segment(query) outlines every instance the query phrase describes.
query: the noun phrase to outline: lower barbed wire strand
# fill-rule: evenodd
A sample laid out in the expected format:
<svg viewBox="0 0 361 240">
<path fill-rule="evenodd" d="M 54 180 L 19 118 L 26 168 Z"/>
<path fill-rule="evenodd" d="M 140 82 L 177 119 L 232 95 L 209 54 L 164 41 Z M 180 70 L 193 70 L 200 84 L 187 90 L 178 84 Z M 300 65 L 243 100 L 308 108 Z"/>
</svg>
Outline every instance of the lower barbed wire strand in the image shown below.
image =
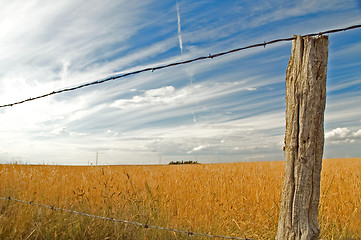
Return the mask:
<svg viewBox="0 0 361 240">
<path fill-rule="evenodd" d="M 186 231 L 177 229 L 170 228 L 150 225 L 132 221 L 126 220 L 121 220 L 113 218 L 101 216 L 99 216 L 73 210 L 61 208 L 49 205 L 42 204 L 31 201 L 29 201 L 17 199 L 10 197 L 0 197 L 0 199 L 5 200 L 18 202 L 35 206 L 47 208 L 54 211 L 56 210 L 58 211 L 62 211 L 75 214 L 92 218 L 99 219 L 116 222 L 135 225 L 140 227 L 156 229 L 160 230 L 176 232 L 177 233 L 186 234 L 190 236 L 200 236 L 214 238 L 232 239 L 237 240 L 252 240 L 248 238 L 233 237 L 231 236 L 215 235 L 203 233 L 199 233 L 190 231 Z"/>
</svg>

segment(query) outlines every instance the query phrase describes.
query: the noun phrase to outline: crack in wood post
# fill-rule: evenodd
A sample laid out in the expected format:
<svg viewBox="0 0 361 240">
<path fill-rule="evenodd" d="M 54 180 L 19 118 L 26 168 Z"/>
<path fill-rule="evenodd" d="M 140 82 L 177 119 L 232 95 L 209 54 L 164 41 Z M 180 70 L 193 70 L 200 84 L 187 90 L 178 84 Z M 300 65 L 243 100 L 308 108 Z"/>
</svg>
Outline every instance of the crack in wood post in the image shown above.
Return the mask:
<svg viewBox="0 0 361 240">
<path fill-rule="evenodd" d="M 308 37 L 297 36 L 293 41 L 291 55 L 286 75 L 286 124 L 284 153 L 285 157 L 285 170 L 277 235 L 277 239 L 292 239 L 309 240 L 318 239 L 320 230 L 317 221 L 320 190 L 320 179 L 324 139 L 324 130 L 323 130 L 326 95 L 327 62 L 328 56 L 328 36 Z"/>
</svg>

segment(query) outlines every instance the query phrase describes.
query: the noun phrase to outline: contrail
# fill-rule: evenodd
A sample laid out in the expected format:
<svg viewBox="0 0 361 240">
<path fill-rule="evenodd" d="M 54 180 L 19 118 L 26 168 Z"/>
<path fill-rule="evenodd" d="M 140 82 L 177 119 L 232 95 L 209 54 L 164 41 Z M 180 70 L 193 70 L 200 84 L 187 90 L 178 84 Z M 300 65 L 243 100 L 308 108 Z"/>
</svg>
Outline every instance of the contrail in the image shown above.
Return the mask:
<svg viewBox="0 0 361 240">
<path fill-rule="evenodd" d="M 183 46 L 181 32 L 181 24 L 180 15 L 178 1 L 176 1 L 177 16 L 178 24 L 178 33 L 179 45 L 181 52 L 182 55 L 183 53 Z"/>
<path fill-rule="evenodd" d="M 179 5 L 177 0 L 176 1 L 177 16 L 178 24 L 178 32 L 179 46 L 181 51 L 181 55 L 183 55 L 183 46 L 181 32 L 181 22 L 179 9 Z M 194 111 L 192 111 L 193 119 L 193 123 L 194 121 L 195 125 L 199 125 L 197 123 L 196 116 Z M 190 77 L 189 86 L 192 86 L 192 77 Z"/>
<path fill-rule="evenodd" d="M 195 113 L 196 112 L 192 111 L 193 118 L 193 122 L 197 125 L 198 125 L 197 122 L 196 118 Z"/>
</svg>

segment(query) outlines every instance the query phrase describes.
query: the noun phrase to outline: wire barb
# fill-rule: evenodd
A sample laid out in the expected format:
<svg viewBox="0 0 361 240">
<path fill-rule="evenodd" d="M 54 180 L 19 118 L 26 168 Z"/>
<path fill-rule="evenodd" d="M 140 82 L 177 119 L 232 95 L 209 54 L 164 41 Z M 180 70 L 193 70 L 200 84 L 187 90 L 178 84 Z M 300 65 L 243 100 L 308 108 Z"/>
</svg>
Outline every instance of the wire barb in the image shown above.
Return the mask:
<svg viewBox="0 0 361 240">
<path fill-rule="evenodd" d="M 260 47 L 263 46 L 264 48 L 268 45 L 274 44 L 279 42 L 290 41 L 294 40 L 297 37 L 292 37 L 286 38 L 277 39 L 266 42 L 255 44 L 240 48 L 234 49 L 228 51 L 217 53 L 212 55 L 210 54 L 207 56 L 199 57 L 183 61 L 166 64 L 151 68 L 147 68 L 139 70 L 118 75 L 111 76 L 107 78 L 83 84 L 73 87 L 60 90 L 53 91 L 47 94 L 41 95 L 35 98 L 31 98 L 16 102 L 8 104 L 0 105 L 0 108 L 2 108 L 20 104 L 49 96 L 75 90 L 93 85 L 95 85 L 133 75 L 139 74 L 143 72 L 153 71 L 160 69 L 172 67 L 184 64 L 186 64 L 211 58 L 211 59 L 222 56 L 252 48 Z M 329 30 L 321 32 L 308 34 L 301 36 L 304 37 L 321 36 L 321 35 L 334 33 L 346 31 L 358 28 L 361 28 L 361 24 L 355 25 L 344 28 Z"/>
<path fill-rule="evenodd" d="M 140 227 L 144 227 L 145 229 L 149 229 L 149 228 L 161 230 L 170 231 L 183 234 L 187 234 L 189 236 L 202 236 L 206 237 L 219 238 L 237 240 L 252 240 L 248 238 L 233 237 L 229 236 L 217 235 L 213 235 L 209 234 L 192 232 L 188 231 L 181 230 L 156 226 L 131 221 L 127 220 L 121 220 L 113 218 L 101 216 L 94 215 L 74 210 L 64 209 L 65 208 L 60 208 L 50 205 L 46 205 L 38 203 L 34 203 L 33 201 L 29 201 L 16 199 L 9 196 L 10 197 L 0 197 L 0 199 L 5 200 L 28 204 L 34 206 L 42 207 L 47 208 L 53 210 L 61 211 L 71 213 L 88 217 L 92 218 L 105 220 L 109 221 L 135 225 Z"/>
</svg>

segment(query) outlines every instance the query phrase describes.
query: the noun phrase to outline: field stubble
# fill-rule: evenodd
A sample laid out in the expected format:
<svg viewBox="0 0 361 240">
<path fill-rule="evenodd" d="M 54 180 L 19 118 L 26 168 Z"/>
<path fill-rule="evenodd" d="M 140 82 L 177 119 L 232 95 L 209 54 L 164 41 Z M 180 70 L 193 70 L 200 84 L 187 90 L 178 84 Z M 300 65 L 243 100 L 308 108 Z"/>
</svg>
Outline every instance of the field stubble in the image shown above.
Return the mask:
<svg viewBox="0 0 361 240">
<path fill-rule="evenodd" d="M 97 215 L 139 222 L 147 224 L 205 233 L 261 239 L 275 239 L 283 177 L 283 162 L 254 162 L 245 163 L 157 166 L 95 166 L 91 167 L 67 166 L 0 165 L 0 196 L 21 199 Z M 0 199 L 0 239 L 208 239 L 169 232 L 142 228 L 128 224 L 116 223 L 33 206 Z M 321 239 L 361 239 L 361 158 L 357 159 L 337 159 L 323 160 L 319 222 L 321 227 Z"/>
</svg>

